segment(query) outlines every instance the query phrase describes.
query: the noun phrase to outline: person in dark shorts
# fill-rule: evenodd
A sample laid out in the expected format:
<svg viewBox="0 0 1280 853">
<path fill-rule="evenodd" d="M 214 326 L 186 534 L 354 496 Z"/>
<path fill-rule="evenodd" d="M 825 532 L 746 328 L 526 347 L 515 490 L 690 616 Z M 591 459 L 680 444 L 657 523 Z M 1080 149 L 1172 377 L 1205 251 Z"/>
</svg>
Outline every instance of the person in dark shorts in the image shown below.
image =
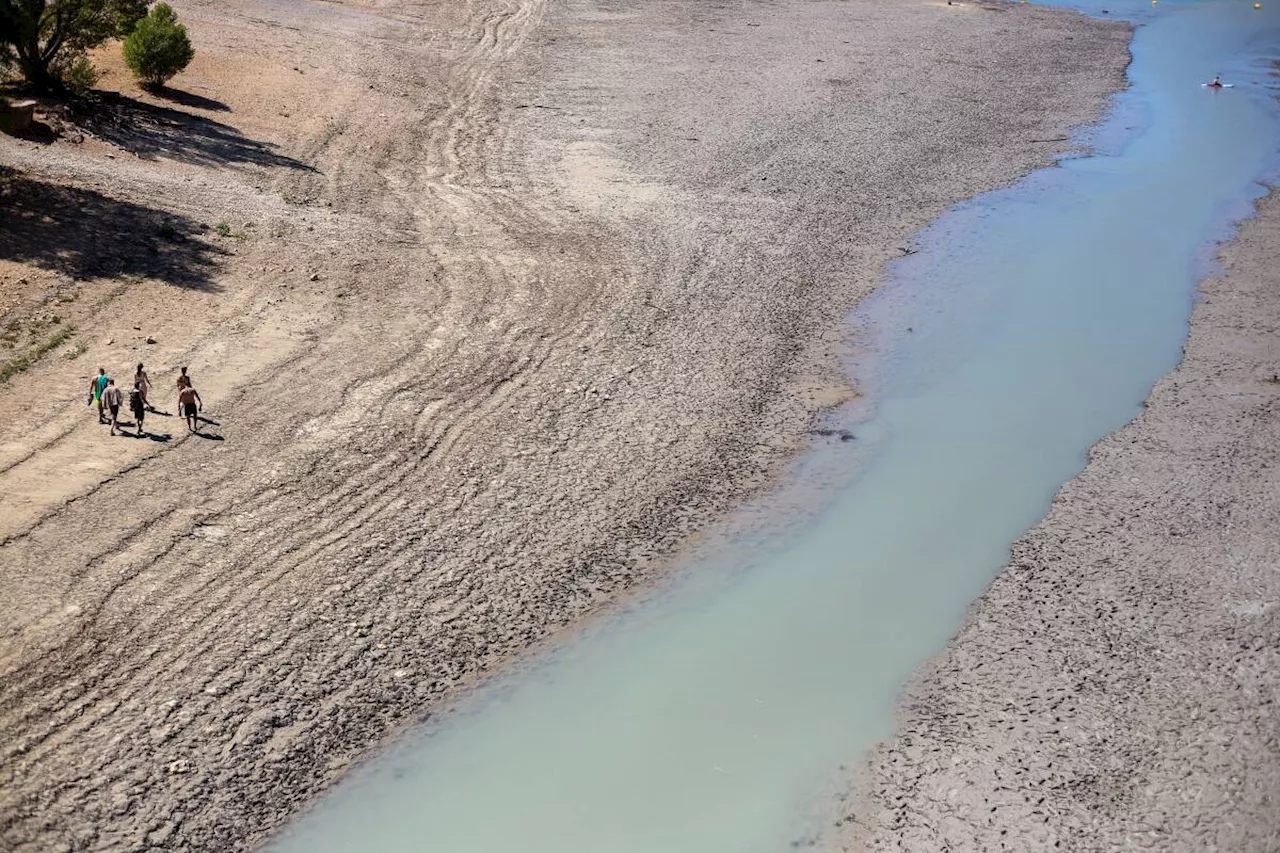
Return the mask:
<svg viewBox="0 0 1280 853">
<path fill-rule="evenodd" d="M 202 410 L 202 401 L 194 388 L 190 384 L 189 383 L 180 389 L 178 401 L 181 415 L 187 423 L 188 428 L 190 432 L 198 432 L 198 412 Z"/>
<path fill-rule="evenodd" d="M 123 393 L 115 384 L 113 379 L 108 379 L 106 389 L 102 395 L 102 402 L 110 413 L 110 433 L 113 437 L 117 431 L 119 410 L 123 402 Z"/>
<path fill-rule="evenodd" d="M 129 396 L 129 405 L 136 424 L 136 435 L 140 437 L 144 436 L 144 420 L 146 412 L 145 391 L 145 382 L 135 382 L 134 387 Z"/>
</svg>

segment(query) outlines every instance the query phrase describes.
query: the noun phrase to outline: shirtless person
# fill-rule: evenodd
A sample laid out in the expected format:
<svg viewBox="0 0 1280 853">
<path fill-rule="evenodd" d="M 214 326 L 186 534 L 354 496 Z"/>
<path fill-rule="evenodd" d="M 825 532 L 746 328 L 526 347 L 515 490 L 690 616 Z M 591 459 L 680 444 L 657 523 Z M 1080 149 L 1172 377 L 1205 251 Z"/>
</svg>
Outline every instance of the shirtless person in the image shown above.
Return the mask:
<svg viewBox="0 0 1280 853">
<path fill-rule="evenodd" d="M 187 384 L 181 387 L 178 399 L 180 412 L 187 424 L 190 432 L 198 432 L 198 412 L 202 410 L 202 401 L 188 379 Z M 180 379 L 185 377 L 185 372 Z"/>
<path fill-rule="evenodd" d="M 153 406 L 149 402 L 148 396 L 150 391 L 149 377 L 144 368 L 143 364 L 139 363 L 135 372 L 134 385 L 135 389 L 139 391 L 141 395 L 143 404 L 148 411 L 155 411 Z"/>
<path fill-rule="evenodd" d="M 102 402 L 110 412 L 110 435 L 114 436 L 117 430 L 119 410 L 123 402 L 123 395 L 120 389 L 116 387 L 113 379 L 108 379 L 106 389 L 102 395 Z"/>
</svg>

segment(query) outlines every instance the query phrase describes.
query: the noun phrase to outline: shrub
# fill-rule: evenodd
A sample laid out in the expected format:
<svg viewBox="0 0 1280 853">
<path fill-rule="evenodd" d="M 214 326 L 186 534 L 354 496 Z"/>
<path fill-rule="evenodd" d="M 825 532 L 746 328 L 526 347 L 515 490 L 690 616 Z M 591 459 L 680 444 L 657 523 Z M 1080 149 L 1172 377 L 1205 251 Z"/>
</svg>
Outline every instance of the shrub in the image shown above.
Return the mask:
<svg viewBox="0 0 1280 853">
<path fill-rule="evenodd" d="M 60 82 L 65 89 L 76 94 L 81 94 L 93 88 L 99 78 L 99 74 L 86 54 L 79 53 L 62 57 L 52 65 L 50 71 Z"/>
<path fill-rule="evenodd" d="M 124 42 L 123 49 L 126 62 L 135 75 L 145 86 L 158 87 L 186 67 L 195 55 L 185 27 L 177 22 L 176 15 L 170 6 L 162 2 L 154 7 L 147 16 L 141 19 Z"/>
</svg>

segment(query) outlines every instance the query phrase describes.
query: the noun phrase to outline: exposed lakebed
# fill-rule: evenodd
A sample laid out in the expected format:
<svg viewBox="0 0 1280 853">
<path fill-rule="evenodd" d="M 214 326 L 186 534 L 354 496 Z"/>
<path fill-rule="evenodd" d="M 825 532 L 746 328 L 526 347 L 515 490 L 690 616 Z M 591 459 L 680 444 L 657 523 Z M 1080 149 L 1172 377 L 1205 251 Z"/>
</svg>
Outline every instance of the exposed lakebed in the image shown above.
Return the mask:
<svg viewBox="0 0 1280 853">
<path fill-rule="evenodd" d="M 856 368 L 873 394 L 873 411 L 853 428 L 861 460 L 823 513 L 727 571 L 698 572 L 594 629 L 527 670 L 480 691 L 441 723 L 349 780 L 276 844 L 280 851 L 446 851 L 771 853 L 822 831 L 825 813 L 814 806 L 845 760 L 854 759 L 890 731 L 896 694 L 912 670 L 946 644 L 972 601 L 1006 562 L 1009 544 L 1041 516 L 1056 489 L 1082 467 L 1088 446 L 1133 417 L 1153 382 L 1177 363 L 1197 278 L 1207 270 L 1213 246 L 1250 207 L 1274 164 L 1280 128 L 1264 61 L 1276 42 L 1276 14 L 1240 3 L 1163 4 L 1136 32 L 1130 81 L 1106 124 L 1092 135 L 1098 154 L 1074 159 L 956 208 L 919 236 L 916 253 L 896 264 L 889 283 L 863 304 L 854 320 L 877 358 Z M 1237 87 L 1217 93 L 1200 87 L 1217 72 Z"/>
</svg>

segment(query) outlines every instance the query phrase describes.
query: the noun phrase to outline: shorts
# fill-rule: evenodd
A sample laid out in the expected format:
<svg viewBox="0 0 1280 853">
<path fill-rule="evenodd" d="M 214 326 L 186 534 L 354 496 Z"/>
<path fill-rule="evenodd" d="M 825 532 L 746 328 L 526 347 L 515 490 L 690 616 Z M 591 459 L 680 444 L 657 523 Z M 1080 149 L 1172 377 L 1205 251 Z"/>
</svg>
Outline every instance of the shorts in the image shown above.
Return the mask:
<svg viewBox="0 0 1280 853">
<path fill-rule="evenodd" d="M 197 404 L 193 403 L 185 403 L 183 406 L 183 416 L 187 418 L 193 418 L 197 416 L 198 409 L 197 408 Z"/>
<path fill-rule="evenodd" d="M 145 410 L 143 406 L 139 406 L 131 409 L 133 415 L 135 419 L 140 420 L 144 418 L 145 414 Z"/>
<path fill-rule="evenodd" d="M 120 406 L 116 405 L 109 405 L 108 407 L 111 415 L 113 419 L 117 418 Z"/>
</svg>

